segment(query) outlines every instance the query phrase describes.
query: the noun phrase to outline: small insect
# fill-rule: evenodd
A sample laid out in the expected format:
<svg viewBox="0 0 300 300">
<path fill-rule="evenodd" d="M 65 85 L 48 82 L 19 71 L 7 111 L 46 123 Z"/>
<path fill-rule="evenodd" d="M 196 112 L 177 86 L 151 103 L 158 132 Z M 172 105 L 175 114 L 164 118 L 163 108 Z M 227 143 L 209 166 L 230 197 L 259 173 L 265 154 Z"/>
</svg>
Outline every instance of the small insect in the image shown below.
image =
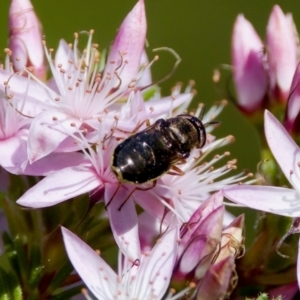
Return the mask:
<svg viewBox="0 0 300 300">
<path fill-rule="evenodd" d="M 189 157 L 191 151 L 195 148 L 202 148 L 206 142 L 206 131 L 205 126 L 199 118 L 186 114 L 181 114 L 176 117 L 167 119 L 158 119 L 155 123 L 144 130 L 131 136 L 118 145 L 114 151 L 111 164 L 111 168 L 120 182 L 137 183 L 154 182 L 154 186 L 158 178 L 166 173 L 180 175 L 185 173 L 175 166 L 176 163 L 185 162 L 185 159 Z"/>
</svg>

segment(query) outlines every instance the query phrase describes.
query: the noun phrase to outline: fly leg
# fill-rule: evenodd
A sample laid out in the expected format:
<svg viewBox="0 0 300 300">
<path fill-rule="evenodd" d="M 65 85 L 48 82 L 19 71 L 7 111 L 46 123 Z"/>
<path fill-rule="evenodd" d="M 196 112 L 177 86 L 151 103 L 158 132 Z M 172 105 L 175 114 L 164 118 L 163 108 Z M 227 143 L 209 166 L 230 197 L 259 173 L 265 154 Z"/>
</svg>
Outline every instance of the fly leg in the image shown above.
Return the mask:
<svg viewBox="0 0 300 300">
<path fill-rule="evenodd" d="M 152 182 L 152 186 L 146 188 L 136 187 L 132 190 L 123 202 L 118 209 L 118 211 L 120 211 L 127 201 L 132 195 L 134 192 L 138 190 L 142 191 L 146 191 L 151 189 L 155 187 L 156 185 L 157 180 L 155 180 Z"/>
<path fill-rule="evenodd" d="M 186 173 L 184 172 L 180 169 L 174 165 L 172 165 L 171 168 L 172 171 L 169 171 L 167 174 L 171 175 L 182 176 Z"/>
<path fill-rule="evenodd" d="M 117 188 L 116 189 L 114 193 L 110 199 L 105 206 L 105 210 L 107 210 L 107 208 L 110 204 L 115 196 L 119 190 L 121 186 L 121 183 L 119 183 Z"/>
</svg>

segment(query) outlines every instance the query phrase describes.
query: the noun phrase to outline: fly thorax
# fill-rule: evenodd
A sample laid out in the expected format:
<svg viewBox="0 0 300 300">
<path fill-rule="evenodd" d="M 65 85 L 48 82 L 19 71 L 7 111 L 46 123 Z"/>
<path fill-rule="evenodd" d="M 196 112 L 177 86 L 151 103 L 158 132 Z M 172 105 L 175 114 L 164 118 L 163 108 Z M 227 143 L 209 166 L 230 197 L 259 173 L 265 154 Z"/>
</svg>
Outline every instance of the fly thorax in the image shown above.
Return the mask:
<svg viewBox="0 0 300 300">
<path fill-rule="evenodd" d="M 172 135 L 177 142 L 178 146 L 181 150 L 183 152 L 190 152 L 193 148 L 197 146 L 198 142 L 198 133 L 196 129 L 190 121 L 186 119 L 177 119 L 172 122 L 171 123 L 169 128 L 172 134 Z"/>
</svg>

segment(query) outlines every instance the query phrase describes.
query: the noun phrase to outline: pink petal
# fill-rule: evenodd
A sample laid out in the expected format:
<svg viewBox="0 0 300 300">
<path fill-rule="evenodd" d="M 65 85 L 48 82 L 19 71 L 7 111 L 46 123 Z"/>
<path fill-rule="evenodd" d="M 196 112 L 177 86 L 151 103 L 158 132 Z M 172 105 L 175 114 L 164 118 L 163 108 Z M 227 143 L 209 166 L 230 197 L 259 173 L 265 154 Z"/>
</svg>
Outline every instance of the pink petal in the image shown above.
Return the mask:
<svg viewBox="0 0 300 300">
<path fill-rule="evenodd" d="M 21 196 L 17 202 L 19 205 L 35 208 L 48 207 L 82 194 L 89 192 L 103 184 L 100 180 L 90 168 L 80 166 L 76 167 L 71 167 L 63 169 L 57 172 L 52 173 L 43 179 Z"/>
<path fill-rule="evenodd" d="M 32 164 L 27 164 L 23 171 L 23 175 L 40 176 L 45 176 L 53 172 L 61 170 L 65 168 L 73 166 L 75 167 L 82 164 L 87 162 L 87 161 L 83 154 L 78 152 L 74 152 L 70 153 L 52 153 L 45 157 L 37 161 Z"/>
<path fill-rule="evenodd" d="M 23 70 L 25 67 L 34 66 L 34 74 L 39 78 L 43 79 L 46 74 L 46 67 L 44 64 L 44 51 L 42 41 L 41 27 L 30 0 L 12 0 L 9 12 L 9 26 L 10 38 L 9 45 L 12 52 L 12 60 L 14 68 L 17 71 Z"/>
<path fill-rule="evenodd" d="M 300 151 L 297 145 L 285 129 L 281 124 L 269 111 L 265 111 L 265 133 L 267 141 L 272 152 L 276 160 L 286 177 L 290 182 L 292 186 L 296 189 L 300 186 L 300 182 L 298 162 L 300 161 Z"/>
<path fill-rule="evenodd" d="M 111 226 L 112 232 L 117 243 L 120 249 L 124 255 L 129 261 L 134 262 L 138 259 L 140 259 L 140 245 L 138 233 L 138 222 L 137 215 L 134 203 L 131 198 L 126 200 L 127 196 L 129 191 L 125 191 L 123 187 L 119 189 L 119 190 L 113 199 L 112 198 L 118 187 L 118 184 L 105 184 L 105 203 L 107 204 L 110 199 L 112 200 L 108 206 L 107 209 Z M 126 203 L 121 208 L 119 207 L 126 201 Z"/>
<path fill-rule="evenodd" d="M 38 160 L 52 152 L 68 137 L 68 132 L 74 132 L 80 127 L 81 123 L 78 119 L 71 117 L 64 113 L 57 110 L 47 110 L 36 117 L 33 121 L 31 125 L 28 140 L 28 149 L 27 147 L 29 163 L 31 163 Z"/>
<path fill-rule="evenodd" d="M 61 227 L 64 242 L 67 253 L 70 260 L 79 275 L 87 286 L 90 291 L 99 299 L 107 299 L 108 295 L 112 296 L 116 290 L 118 285 L 117 282 L 117 275 L 103 259 L 90 247 L 74 234 L 67 229 L 63 227 Z"/>
<path fill-rule="evenodd" d="M 299 124 L 300 102 L 300 62 L 297 66 L 293 79 L 290 90 L 289 95 L 286 111 L 285 122 L 285 128 L 290 132 L 295 132 L 299 131 Z"/>
<path fill-rule="evenodd" d="M 139 270 L 138 271 L 140 276 L 139 283 L 141 288 L 149 290 L 146 296 L 146 294 L 141 297 L 140 293 L 135 295 L 134 299 L 152 299 L 154 294 L 156 296 L 155 299 L 162 299 L 169 285 L 172 273 L 177 255 L 178 228 L 176 227 L 169 230 L 159 239 L 154 247 L 151 252 L 150 256 L 146 256 L 142 262 Z M 150 291 L 149 284 L 152 282 Z"/>
<path fill-rule="evenodd" d="M 194 95 L 194 94 L 190 93 L 186 93 L 184 94 L 180 94 L 174 97 L 172 96 L 161 98 L 156 99 L 148 101 L 145 103 L 146 111 L 150 112 L 151 111 L 150 117 L 153 118 L 161 117 L 161 115 L 168 114 L 170 113 L 170 111 L 176 108 L 182 104 L 187 102 L 189 103 L 192 99 Z"/>
<path fill-rule="evenodd" d="M 251 112 L 262 106 L 264 98 L 267 92 L 268 84 L 268 78 L 263 63 L 263 49 L 264 47 L 262 42 L 251 23 L 245 19 L 243 15 L 239 15 L 236 20 L 234 26 L 232 38 L 232 50 L 233 72 L 235 85 L 237 93 L 237 102 L 240 107 L 245 110 Z"/>
<path fill-rule="evenodd" d="M 108 58 L 108 62 L 104 72 L 104 74 L 109 73 L 113 74 L 121 62 L 120 54 L 123 55 L 124 59 L 128 63 L 125 63 L 124 70 L 122 70 L 120 76 L 122 80 L 122 87 L 127 86 L 136 75 L 138 71 L 139 66 L 145 43 L 146 33 L 146 29 L 147 25 L 146 22 L 144 2 L 143 0 L 139 0 L 130 13 L 126 17 L 123 22 L 116 37 Z"/>
<path fill-rule="evenodd" d="M 197 292 L 197 300 L 209 300 L 222 299 L 225 294 L 227 290 L 232 276 L 232 272 L 234 267 L 234 259 L 231 257 L 223 260 L 218 263 L 211 266 L 205 275 L 204 279 L 201 283 L 199 290 Z"/>
<path fill-rule="evenodd" d="M 190 218 L 187 224 L 183 225 L 180 232 L 181 242 L 179 246 L 179 253 L 181 253 L 186 246 L 190 241 L 192 237 L 195 233 L 199 232 L 199 228 L 202 229 L 201 224 L 209 222 L 209 219 L 213 212 L 219 209 L 223 204 L 223 195 L 221 192 L 217 192 L 209 197 L 208 199 L 203 202 Z M 224 210 L 222 207 L 222 209 L 224 215 Z M 200 234 L 202 233 L 197 233 Z"/>
<path fill-rule="evenodd" d="M 139 236 L 141 247 L 141 251 L 144 252 L 151 250 L 153 243 L 154 239 L 160 234 L 160 224 L 161 222 L 156 218 L 144 211 L 138 217 Z M 1 174 L 1 168 L 0 170 L 0 176 Z"/>
<path fill-rule="evenodd" d="M 225 197 L 234 202 L 257 210 L 263 211 L 285 216 L 292 217 L 300 217 L 300 196 L 295 190 L 291 189 L 269 186 L 260 186 L 240 185 L 236 185 L 238 186 L 233 186 L 223 189 L 223 193 Z"/>
<path fill-rule="evenodd" d="M 39 113 L 45 109 L 48 109 L 54 105 L 54 100 L 58 95 L 47 88 L 46 90 L 42 84 L 28 78 L 21 76 L 16 73 L 12 76 L 6 71 L 0 68 L 0 83 L 1 89 L 5 89 L 7 82 L 9 87 L 8 90 L 9 95 L 13 90 L 14 98 L 22 99 L 22 106 L 25 106 L 22 110 L 23 113 L 31 117 L 35 117 L 37 113 Z"/>
<path fill-rule="evenodd" d="M 11 137 L 7 139 L 0 141 L 0 153 L 1 151 L 0 160 L 0 165 L 9 172 L 15 174 L 22 174 L 23 172 L 22 167 L 23 163 L 27 161 L 27 153 L 26 149 L 27 145 L 26 138 L 27 140 L 28 130 L 21 130 Z"/>
<path fill-rule="evenodd" d="M 213 256 L 216 249 L 218 245 L 218 242 L 221 238 L 224 210 L 224 206 L 220 206 L 212 211 L 201 223 L 193 234 L 188 241 L 185 241 L 186 245 L 180 261 L 179 271 L 186 275 L 197 267 L 197 275 L 200 279 L 206 270 L 206 266 L 203 266 L 202 261 L 206 264 L 208 258 Z M 202 215 L 200 218 L 202 219 Z"/>
<path fill-rule="evenodd" d="M 290 17 L 286 16 L 278 5 L 275 5 L 270 15 L 267 28 L 266 46 L 268 50 L 268 57 L 270 73 L 270 80 L 271 88 L 276 97 L 282 100 L 286 101 L 288 97 L 290 87 L 297 63 L 297 36 L 295 32 L 295 28 L 292 24 Z M 278 93 L 276 90 L 278 87 Z"/>
</svg>

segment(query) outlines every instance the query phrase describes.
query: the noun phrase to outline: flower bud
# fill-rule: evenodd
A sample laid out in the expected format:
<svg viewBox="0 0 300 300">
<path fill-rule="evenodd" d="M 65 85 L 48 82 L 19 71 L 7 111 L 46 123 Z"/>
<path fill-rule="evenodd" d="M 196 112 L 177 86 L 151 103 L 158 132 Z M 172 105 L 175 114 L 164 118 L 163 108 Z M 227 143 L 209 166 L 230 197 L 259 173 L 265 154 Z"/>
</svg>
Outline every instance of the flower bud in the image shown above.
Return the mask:
<svg viewBox="0 0 300 300">
<path fill-rule="evenodd" d="M 181 228 L 180 235 L 181 240 L 179 245 L 178 260 L 175 269 L 175 278 L 194 278 L 197 280 L 202 278 L 210 264 L 220 241 L 223 221 L 224 209 L 222 202 L 223 199 L 221 193 L 216 193 L 204 202 L 195 212 L 187 223 Z"/>
<path fill-rule="evenodd" d="M 41 25 L 34 11 L 34 8 L 29 0 L 12 0 L 9 12 L 9 46 L 12 52 L 12 62 L 14 70 L 17 72 L 29 67 L 33 67 L 33 74 L 42 80 L 46 75 L 46 68 L 44 64 L 44 51 L 42 42 Z"/>
<path fill-rule="evenodd" d="M 300 131 L 300 113 L 299 115 L 300 109 L 300 63 L 299 63 L 296 69 L 291 86 L 285 114 L 285 128 L 291 133 L 299 133 Z"/>
<path fill-rule="evenodd" d="M 262 42 L 252 25 L 249 21 L 245 19 L 243 15 L 239 15 L 236 20 L 234 25 L 232 39 L 232 53 L 233 75 L 237 96 L 237 105 L 244 111 L 250 113 L 263 106 L 263 102 L 268 89 L 268 78 L 263 63 L 263 51 L 264 47 Z"/>
<path fill-rule="evenodd" d="M 291 15 L 284 15 L 281 9 L 278 5 L 275 5 L 270 15 L 267 27 L 266 42 L 266 46 L 268 53 L 268 60 L 270 79 L 270 87 L 272 96 L 276 99 L 282 101 L 287 101 L 292 80 L 297 65 L 298 39 L 296 29 Z"/>
</svg>

